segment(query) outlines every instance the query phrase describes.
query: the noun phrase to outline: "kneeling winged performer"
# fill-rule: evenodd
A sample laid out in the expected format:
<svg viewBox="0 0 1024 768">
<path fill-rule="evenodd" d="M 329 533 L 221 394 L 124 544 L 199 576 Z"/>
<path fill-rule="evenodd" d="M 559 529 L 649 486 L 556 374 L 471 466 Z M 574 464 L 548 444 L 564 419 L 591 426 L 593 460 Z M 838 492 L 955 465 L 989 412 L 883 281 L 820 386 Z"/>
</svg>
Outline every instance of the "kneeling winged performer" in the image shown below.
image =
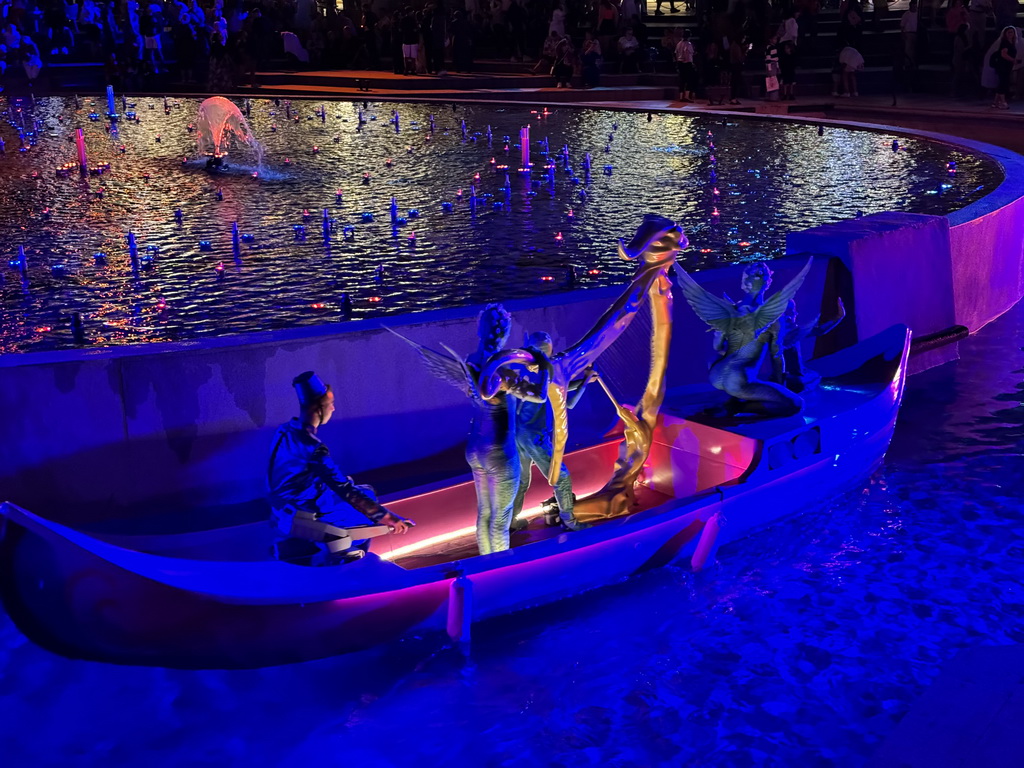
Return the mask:
<svg viewBox="0 0 1024 768">
<path fill-rule="evenodd" d="M 766 345 L 770 347 L 775 376 L 782 380 L 784 373 L 783 351 L 777 324 L 809 272 L 813 260 L 809 260 L 804 268 L 780 291 L 766 299 L 763 294 L 770 285 L 771 272 L 764 263 L 751 264 L 743 272 L 744 299 L 737 303 L 715 296 L 701 286 L 680 266 L 676 265 L 678 284 L 684 296 L 697 315 L 717 332 L 716 347 L 722 354 L 710 367 L 710 382 L 715 388 L 725 392 L 737 401 L 728 406 L 732 410 L 775 416 L 789 416 L 801 412 L 804 401 L 779 383 L 761 380 L 758 375 Z"/>
</svg>

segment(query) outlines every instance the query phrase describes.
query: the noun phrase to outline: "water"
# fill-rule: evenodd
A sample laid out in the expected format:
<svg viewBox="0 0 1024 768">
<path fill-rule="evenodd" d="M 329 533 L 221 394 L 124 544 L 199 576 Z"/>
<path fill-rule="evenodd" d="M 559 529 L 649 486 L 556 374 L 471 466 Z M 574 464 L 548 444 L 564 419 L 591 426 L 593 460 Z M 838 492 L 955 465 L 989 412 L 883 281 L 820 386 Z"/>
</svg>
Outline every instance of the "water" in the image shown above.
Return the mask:
<svg viewBox="0 0 1024 768">
<path fill-rule="evenodd" d="M 187 672 L 67 661 L 36 648 L 0 615 L 0 738 L 9 765 L 137 766 L 143 754 L 149 766 L 265 765 L 305 767 L 330 754 L 368 766 L 531 765 L 639 767 L 861 766 L 958 649 L 1024 641 L 1023 539 L 1024 438 L 1024 304 L 960 344 L 961 360 L 910 379 L 893 443 L 884 465 L 863 487 L 723 548 L 716 566 L 698 575 L 668 567 L 549 607 L 477 625 L 473 663 L 465 666 L 427 637 L 356 655 L 266 670 Z"/>
<path fill-rule="evenodd" d="M 258 159 L 246 148 L 231 149 L 228 171 L 210 175 L 196 149 L 197 100 L 173 100 L 165 114 L 162 98 L 128 100 L 141 122 L 122 120 L 112 134 L 105 119 L 89 120 L 89 112 L 103 113 L 101 99 L 84 100 L 77 111 L 71 99 L 48 98 L 31 105 L 0 100 L 12 124 L 0 123 L 7 148 L 0 165 L 0 353 L 71 347 L 70 314 L 81 312 L 91 346 L 188 339 L 338 321 L 342 294 L 349 295 L 357 318 L 566 291 L 567 269 L 574 266 L 580 287 L 622 284 L 632 269 L 615 255 L 616 238 L 633 234 L 644 212 L 659 212 L 683 222 L 692 244 L 680 259 L 690 270 L 719 263 L 775 257 L 783 252 L 786 232 L 863 213 L 892 210 L 942 214 L 978 199 L 1003 179 L 995 163 L 944 144 L 902 138 L 895 153 L 890 134 L 812 126 L 700 117 L 560 108 L 547 114 L 520 107 L 362 103 L 253 101 L 248 120 L 267 153 L 259 179 L 252 178 Z M 522 155 L 516 144 L 522 125 L 531 124 L 532 162 L 556 161 L 555 184 L 533 185 L 516 171 Z M 73 134 L 83 126 L 90 165 L 111 164 L 101 175 L 56 177 L 55 168 L 78 161 Z M 15 126 L 39 124 L 38 142 L 21 153 Z M 139 267 L 133 270 L 124 238 L 131 229 L 139 242 Z M 26 245 L 29 273 L 24 281 L 16 263 L 18 244 Z M 320 218 L 325 207 L 335 224 L 326 248 Z M 392 228 L 388 207 L 393 195 L 405 224 Z M 243 238 L 238 256 L 232 252 L 231 228 L 236 220 Z M 490 158 L 510 169 L 510 193 L 503 192 L 505 173 L 493 171 Z M 477 216 L 470 215 L 468 199 L 479 172 Z M 572 174 L 565 171 L 559 152 L 568 144 Z M 593 158 L 589 179 L 582 167 L 586 152 Z M 390 121 L 393 107 L 399 111 L 398 131 Z M 959 168 L 952 177 L 945 170 L 951 159 Z M 713 131 L 715 165 L 707 143 Z M 547 138 L 551 155 L 540 155 Z"/>
</svg>

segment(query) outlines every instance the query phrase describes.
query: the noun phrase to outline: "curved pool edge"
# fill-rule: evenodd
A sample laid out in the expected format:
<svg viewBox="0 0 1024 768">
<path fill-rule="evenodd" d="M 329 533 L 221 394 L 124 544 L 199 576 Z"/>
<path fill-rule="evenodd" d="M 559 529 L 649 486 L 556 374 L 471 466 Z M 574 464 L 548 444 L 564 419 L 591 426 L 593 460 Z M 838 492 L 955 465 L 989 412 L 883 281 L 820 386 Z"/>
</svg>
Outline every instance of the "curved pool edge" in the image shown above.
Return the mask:
<svg viewBox="0 0 1024 768">
<path fill-rule="evenodd" d="M 647 112 L 713 119 L 717 117 L 834 126 L 924 139 L 983 154 L 994 160 L 1005 174 L 1002 183 L 983 198 L 944 216 L 949 221 L 958 322 L 975 332 L 1024 298 L 1024 197 L 1024 156 L 996 145 L 941 133 L 875 123 L 795 115 L 779 115 L 728 111 L 694 112 L 666 107 L 640 107 L 624 102 L 592 102 L 570 103 L 537 101 L 460 98 L 382 97 L 374 93 L 374 98 L 347 97 L 336 100 L 388 103 L 460 103 L 515 107 L 538 106 L 565 109 L 597 109 L 622 112 Z M 182 352 L 249 345 L 297 342 L 386 325 L 398 327 L 416 324 L 422 319 L 441 323 L 477 314 L 484 304 L 473 304 L 447 309 L 433 309 L 269 331 L 260 331 L 178 341 L 127 344 L 93 349 L 84 348 L 0 354 L 0 370 L 25 365 L 87 359 Z M 618 287 L 577 289 L 540 296 L 503 300 L 504 304 L 515 311 L 553 304 L 571 304 L 618 293 Z M 324 101 L 324 95 L 288 94 L 289 100 Z M 1002 259 L 986 261 L 984 250 L 1003 254 Z M 199 98 L 200 94 L 172 94 L 173 98 Z M 252 98 L 255 94 L 231 94 L 229 98 Z"/>
<path fill-rule="evenodd" d="M 293 416 L 294 398 L 288 383 L 298 371 L 316 369 L 340 393 L 338 417 L 324 435 L 344 470 L 355 474 L 418 470 L 451 460 L 464 439 L 468 420 L 463 396 L 425 373 L 415 353 L 382 329 L 392 325 L 420 343 L 464 349 L 475 346 L 475 320 L 480 304 L 303 327 L 188 341 L 0 355 L 5 386 L 0 389 L 0 410 L 8 415 L 0 432 L 0 484 L 5 497 L 28 508 L 67 520 L 89 505 L 111 515 L 154 498 L 187 500 L 202 505 L 233 503 L 262 495 L 267 447 L 274 427 Z M 983 199 L 948 216 L 904 215 L 948 222 L 948 244 L 941 270 L 948 297 L 941 311 L 974 331 L 1008 309 L 1024 294 L 1021 257 L 1024 246 L 1024 182 L 1024 157 L 992 145 L 909 129 L 806 118 L 722 113 L 726 116 L 860 127 L 893 135 L 919 136 L 990 154 L 1004 168 L 1005 182 Z M 551 330 L 557 348 L 577 340 L 622 287 L 603 287 L 506 301 L 520 330 Z M 676 301 L 673 386 L 706 376 L 706 336 L 683 301 Z M 817 296 L 824 316 L 833 310 L 826 293 L 836 258 L 818 258 L 803 290 L 802 306 L 812 307 Z M 700 281 L 717 291 L 734 289 L 739 269 L 732 266 L 699 272 Z M 585 398 L 573 418 L 595 430 L 613 415 Z M 805 258 L 790 255 L 772 262 L 781 286 Z M 913 284 L 927 296 L 935 277 L 926 271 Z M 41 400 L 52 405 L 42 413 L 26 405 Z"/>
</svg>

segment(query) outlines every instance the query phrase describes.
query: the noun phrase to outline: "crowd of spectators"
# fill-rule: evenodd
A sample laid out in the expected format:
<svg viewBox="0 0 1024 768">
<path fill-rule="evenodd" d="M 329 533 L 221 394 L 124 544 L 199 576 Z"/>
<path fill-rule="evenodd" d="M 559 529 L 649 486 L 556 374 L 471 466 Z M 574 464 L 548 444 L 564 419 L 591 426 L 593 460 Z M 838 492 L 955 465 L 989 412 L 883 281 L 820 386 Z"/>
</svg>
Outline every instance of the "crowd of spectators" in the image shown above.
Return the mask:
<svg viewBox="0 0 1024 768">
<path fill-rule="evenodd" d="M 391 68 L 399 76 L 472 71 L 478 58 L 528 62 L 532 72 L 560 88 L 599 86 L 602 72 L 675 71 L 679 78 L 679 98 L 686 102 L 719 90 L 733 103 L 750 96 L 750 82 L 770 98 L 793 99 L 801 68 L 811 56 L 832 56 L 835 95 L 857 95 L 856 72 L 865 65 L 861 51 L 872 36 L 895 40 L 883 23 L 891 14 L 889 0 L 795 0 L 681 0 L 669 3 L 670 12 L 685 11 L 689 26 L 649 29 L 652 18 L 664 23 L 663 2 L 646 0 L 425 0 L 407 6 L 400 0 L 337 0 L 262 0 L 0 0 L 0 88 L 33 83 L 47 63 L 98 62 L 105 66 L 105 81 L 127 90 L 171 82 L 217 93 L 236 85 L 257 85 L 255 72 L 268 66 L 366 70 Z M 1018 0 L 914 0 L 900 18 L 898 44 L 889 43 L 893 71 L 909 89 L 915 88 L 925 54 L 941 49 L 950 62 L 952 94 L 973 96 L 981 85 L 997 92 L 996 107 L 1024 88 L 1024 48 L 1015 25 Z M 827 52 L 818 42 L 818 19 L 823 3 L 838 3 L 838 29 Z"/>
</svg>

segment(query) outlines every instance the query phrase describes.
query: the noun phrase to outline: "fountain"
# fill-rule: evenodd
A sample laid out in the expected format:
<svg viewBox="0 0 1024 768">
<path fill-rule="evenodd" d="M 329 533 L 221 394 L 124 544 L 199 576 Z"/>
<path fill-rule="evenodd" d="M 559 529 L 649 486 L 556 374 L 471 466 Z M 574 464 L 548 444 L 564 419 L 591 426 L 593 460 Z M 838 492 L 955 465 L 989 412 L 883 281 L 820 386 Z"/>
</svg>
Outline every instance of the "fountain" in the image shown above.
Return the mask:
<svg viewBox="0 0 1024 768">
<path fill-rule="evenodd" d="M 88 168 L 88 164 L 83 129 L 79 128 L 76 131 L 75 139 L 77 150 L 80 170 L 83 173 L 87 172 Z"/>
<path fill-rule="evenodd" d="M 228 141 L 229 135 L 249 146 L 255 153 L 258 168 L 262 166 L 263 148 L 255 138 L 248 122 L 237 106 L 224 97 L 217 96 L 206 99 L 199 107 L 196 132 L 199 152 L 208 156 L 207 169 L 221 167 L 228 152 Z"/>
<path fill-rule="evenodd" d="M 130 260 L 133 270 L 137 272 L 139 265 L 137 244 L 135 236 L 133 232 L 130 229 L 126 237 Z"/>
<path fill-rule="evenodd" d="M 768 139 L 739 125 L 722 126 L 708 137 L 704 117 L 665 117 L 686 141 L 629 142 L 627 161 L 612 162 L 626 148 L 604 113 L 585 112 L 595 127 L 580 140 L 576 112 L 565 111 L 539 122 L 546 136 L 537 136 L 529 110 L 469 107 L 461 114 L 437 112 L 437 104 L 409 105 L 353 105 L 327 129 L 322 107 L 304 112 L 296 100 L 286 110 L 302 122 L 285 121 L 286 105 L 254 100 L 247 126 L 242 99 L 185 100 L 183 113 L 163 114 L 160 96 L 145 99 L 146 125 L 141 133 L 128 112 L 137 106 L 115 94 L 121 136 L 110 135 L 105 94 L 99 89 L 94 100 L 83 100 L 78 114 L 66 109 L 38 113 L 64 117 L 61 126 L 49 119 L 25 159 L 18 152 L 18 126 L 33 132 L 36 115 L 13 104 L 0 133 L 13 138 L 12 152 L 0 156 L 0 164 L 14 163 L 20 171 L 0 185 L 0 226 L 12 244 L 3 261 L 8 305 L 17 292 L 19 236 L 33 255 L 28 265 L 34 300 L 14 308 L 30 321 L 1 329 L 18 351 L 55 349 L 70 345 L 66 316 L 61 333 L 36 334 L 32 328 L 53 325 L 52 306 L 83 311 L 92 343 L 118 345 L 179 338 L 241 332 L 260 328 L 261 315 L 276 308 L 271 299 L 246 300 L 248 287 L 263 280 L 297 296 L 307 289 L 306 255 L 324 256 L 326 247 L 346 257 L 347 282 L 328 299 L 336 307 L 340 291 L 348 290 L 358 309 L 373 314 L 418 311 L 421 294 L 412 275 L 389 275 L 389 294 L 376 306 L 364 291 L 365 261 L 389 253 L 429 259 L 442 247 L 470 265 L 473 248 L 498 237 L 522 238 L 525 257 L 503 252 L 502 270 L 528 270 L 526 278 L 506 288 L 513 299 L 532 295 L 541 272 L 533 272 L 557 251 L 560 262 L 543 271 L 554 277 L 547 289 L 563 286 L 564 254 L 574 256 L 577 283 L 611 285 L 622 276 L 605 242 L 614 240 L 613 213 L 632 204 L 671 209 L 683 188 L 691 198 L 689 224 L 702 234 L 692 257 L 696 267 L 735 255 L 741 241 L 768 257 L 785 249 L 780 229 L 757 235 L 765 223 L 738 202 L 737 174 L 766 173 L 756 151 L 785 144 L 789 131 L 778 130 Z M 868 147 L 885 191 L 872 203 L 856 201 L 869 214 L 903 196 L 916 211 L 937 212 L 978 199 L 976 176 L 991 187 L 999 173 L 969 153 L 925 146 L 917 138 L 898 136 L 899 155 L 890 152 L 894 136 L 862 135 L 831 127 L 824 133 Z M 214 254 L 226 264 L 225 282 L 191 302 L 177 302 L 167 318 L 124 333 L 99 331 L 132 316 L 134 303 L 147 301 L 154 280 L 172 297 L 190 291 L 189 272 L 178 265 L 195 259 L 204 281 L 214 284 Z M 267 165 L 283 172 L 249 179 L 256 161 L 241 142 L 279 118 L 278 132 L 266 137 Z M 143 195 L 152 214 L 132 219 L 140 278 L 134 279 L 124 214 Z M 80 202 L 98 226 L 78 243 L 67 223 Z M 432 281 L 436 299 L 457 306 L 468 298 L 451 281 Z M 625 136 L 647 136 L 643 112 L 617 116 Z M 203 181 L 187 177 L 215 157 L 224 159 L 225 176 Z M 30 175 L 41 196 L 30 204 L 4 189 L 24 182 Z M 818 224 L 806 206 L 793 205 L 796 228 Z M 346 138 L 343 120 L 362 117 L 364 135 Z M 147 242 L 160 241 L 161 251 L 148 272 Z M 837 180 L 822 172 L 812 184 L 826 188 Z M 103 122 L 77 133 L 94 110 Z M 116 302 L 106 303 L 103 290 L 116 281 Z M 241 231 L 242 221 L 259 239 L 251 246 Z M 388 120 L 397 117 L 407 135 L 396 135 Z M 809 141 L 818 126 L 800 126 L 800 133 Z M 201 237 L 210 242 L 209 259 L 197 244 Z M 216 317 L 216 323 L 192 322 L 192 317 Z M 840 206 L 843 216 L 853 217 L 853 206 Z M 44 203 L 55 212 L 48 221 L 42 211 Z M 406 242 L 415 229 L 416 252 Z M 818 174 L 818 166 L 810 161 L 805 171 Z M 586 270 L 603 267 L 597 280 Z M 341 131 L 341 144 L 326 140 Z M 431 121 L 437 130 L 426 144 Z M 88 183 L 75 184 L 81 170 Z M 591 232 L 601 230 L 605 246 Z"/>
</svg>

